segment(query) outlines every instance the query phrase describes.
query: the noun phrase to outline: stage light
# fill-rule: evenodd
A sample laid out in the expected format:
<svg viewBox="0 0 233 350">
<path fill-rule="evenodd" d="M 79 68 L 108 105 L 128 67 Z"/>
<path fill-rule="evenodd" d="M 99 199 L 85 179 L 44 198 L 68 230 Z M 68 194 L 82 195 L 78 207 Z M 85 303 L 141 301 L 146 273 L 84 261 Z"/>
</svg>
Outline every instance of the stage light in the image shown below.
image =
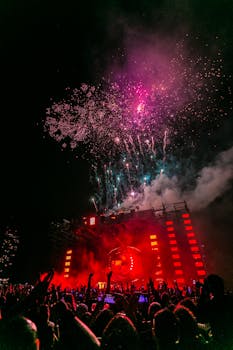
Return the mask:
<svg viewBox="0 0 233 350">
<path fill-rule="evenodd" d="M 174 231 L 174 227 L 167 227 L 167 231 Z"/>
<path fill-rule="evenodd" d="M 187 225 L 191 224 L 191 220 L 184 220 L 184 224 Z"/>
<path fill-rule="evenodd" d="M 169 226 L 169 225 L 173 225 L 173 221 L 166 221 L 166 225 Z"/>
<path fill-rule="evenodd" d="M 195 235 L 192 231 L 191 233 L 187 233 L 187 237 L 194 237 Z"/>
<path fill-rule="evenodd" d="M 197 273 L 198 276 L 202 276 L 206 275 L 206 271 L 204 270 L 198 270 Z"/>
<path fill-rule="evenodd" d="M 182 214 L 182 218 L 189 218 L 190 216 L 191 215 L 187 213 L 183 213 L 185 214 Z"/>
<path fill-rule="evenodd" d="M 186 226 L 185 229 L 187 231 L 192 231 L 193 229 L 193 227 L 191 226 Z"/>
<path fill-rule="evenodd" d="M 178 275 L 182 275 L 183 274 L 183 270 L 175 270 L 175 274 Z"/>
<path fill-rule="evenodd" d="M 172 247 L 169 249 L 173 252 L 174 252 L 178 251 L 178 247 Z"/>
<path fill-rule="evenodd" d="M 90 226 L 94 226 L 96 223 L 96 217 L 90 217 L 89 220 L 89 224 Z"/>
<path fill-rule="evenodd" d="M 203 267 L 203 262 L 199 261 L 197 262 L 195 262 L 195 266 L 198 267 Z"/>
<path fill-rule="evenodd" d="M 167 235 L 169 236 L 167 237 L 171 238 L 175 238 L 175 234 L 173 233 Z"/>
<path fill-rule="evenodd" d="M 193 259 L 198 260 L 196 259 L 201 259 L 201 255 L 199 254 L 193 254 L 192 257 L 193 255 Z"/>
<path fill-rule="evenodd" d="M 199 247 L 197 246 L 193 246 L 195 247 L 190 247 L 191 251 L 194 252 L 198 252 L 199 251 Z"/>
<path fill-rule="evenodd" d="M 181 262 L 173 262 L 173 266 L 176 267 L 177 267 L 181 266 Z"/>
<path fill-rule="evenodd" d="M 175 260 L 176 259 L 180 259 L 180 255 L 178 254 L 172 254 L 172 258 Z"/>
<path fill-rule="evenodd" d="M 192 239 L 188 240 L 188 241 L 190 245 L 195 244 L 197 244 L 197 240 L 195 239 Z"/>
<path fill-rule="evenodd" d="M 173 245 L 177 244 L 177 241 L 175 240 L 171 240 L 170 239 L 169 244 Z"/>
</svg>

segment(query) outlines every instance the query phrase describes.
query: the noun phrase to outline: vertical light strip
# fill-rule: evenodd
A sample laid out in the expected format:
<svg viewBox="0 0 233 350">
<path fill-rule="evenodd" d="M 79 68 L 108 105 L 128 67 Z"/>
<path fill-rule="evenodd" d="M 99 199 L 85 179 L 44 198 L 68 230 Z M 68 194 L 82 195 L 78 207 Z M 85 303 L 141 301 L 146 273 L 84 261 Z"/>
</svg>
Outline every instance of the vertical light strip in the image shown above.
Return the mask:
<svg viewBox="0 0 233 350">
<path fill-rule="evenodd" d="M 153 233 L 149 235 L 150 241 L 151 250 L 153 251 L 154 257 L 156 261 L 156 270 L 155 275 L 157 280 L 158 280 L 162 279 L 162 275 L 163 273 L 162 269 L 161 260 L 159 252 L 159 247 L 157 237 L 157 235 Z"/>
<path fill-rule="evenodd" d="M 64 267 L 64 278 L 68 278 L 69 277 L 70 267 L 71 262 L 72 258 L 72 250 L 70 249 L 69 248 L 66 252 Z"/>
<path fill-rule="evenodd" d="M 184 228 L 185 228 L 186 236 L 190 249 L 190 251 L 194 260 L 194 263 L 196 271 L 196 275 L 201 278 L 202 278 L 206 275 L 206 271 L 205 271 L 203 262 L 201 256 L 195 233 L 193 229 L 192 221 L 189 213 L 183 213 L 182 216 Z"/>
<path fill-rule="evenodd" d="M 170 250 L 171 252 L 171 256 L 173 260 L 174 274 L 174 279 L 179 283 L 184 283 L 183 273 L 182 264 L 180 260 L 179 248 L 178 247 L 177 243 L 176 234 L 174 226 L 174 222 L 171 220 L 167 221 L 166 222 L 166 228 L 169 241 Z"/>
</svg>

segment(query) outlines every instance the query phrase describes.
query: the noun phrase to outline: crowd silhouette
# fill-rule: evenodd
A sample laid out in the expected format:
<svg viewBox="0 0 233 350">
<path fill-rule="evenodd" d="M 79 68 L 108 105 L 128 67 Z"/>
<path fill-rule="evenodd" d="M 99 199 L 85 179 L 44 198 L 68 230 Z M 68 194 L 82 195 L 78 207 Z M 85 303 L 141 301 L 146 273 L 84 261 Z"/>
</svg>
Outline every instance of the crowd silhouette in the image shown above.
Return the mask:
<svg viewBox="0 0 233 350">
<path fill-rule="evenodd" d="M 172 287 L 163 282 L 156 286 L 151 278 L 148 282 L 147 287 L 142 290 L 136 290 L 132 284 L 125 289 L 114 288 L 111 282 L 112 272 L 107 274 L 107 285 L 104 291 L 91 286 L 92 273 L 88 276 L 87 285 L 73 289 L 68 288 L 64 289 L 53 284 L 54 271 L 51 270 L 33 286 L 28 284 L 6 285 L 0 286 L 0 350 L 130 350 L 233 350 L 233 299 L 231 294 L 224 291 L 224 281 L 220 276 L 212 274 L 206 277 L 203 284 L 199 283 L 192 288 L 180 288 L 175 282 Z"/>
</svg>

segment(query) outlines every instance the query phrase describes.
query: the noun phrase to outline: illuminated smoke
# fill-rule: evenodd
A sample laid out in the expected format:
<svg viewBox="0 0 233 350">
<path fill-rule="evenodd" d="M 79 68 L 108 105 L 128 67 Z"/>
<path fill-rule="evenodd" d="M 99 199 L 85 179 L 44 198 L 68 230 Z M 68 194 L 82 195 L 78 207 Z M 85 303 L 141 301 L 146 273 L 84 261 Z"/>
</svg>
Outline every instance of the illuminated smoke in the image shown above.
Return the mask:
<svg viewBox="0 0 233 350">
<path fill-rule="evenodd" d="M 125 209 L 137 206 L 141 209 L 159 208 L 164 204 L 168 204 L 183 201 L 185 200 L 193 211 L 199 210 L 206 207 L 215 200 L 215 199 L 224 194 L 225 191 L 230 188 L 233 177 L 233 147 L 225 151 L 220 153 L 216 158 L 213 164 L 205 167 L 198 173 L 195 185 L 193 189 L 189 191 L 182 191 L 182 185 L 176 176 L 170 178 L 164 173 L 158 175 L 156 179 L 152 181 L 151 185 L 144 187 L 143 192 L 138 194 L 136 199 L 129 195 L 122 205 Z"/>
<path fill-rule="evenodd" d="M 233 177 L 233 147 L 232 147 L 226 151 L 220 153 L 216 158 L 214 164 L 203 168 L 199 174 L 196 187 L 192 193 L 186 194 L 186 198 L 189 202 L 193 210 L 201 209 L 207 207 L 211 203 L 218 197 L 222 195 L 224 192 L 230 188 Z"/>
</svg>

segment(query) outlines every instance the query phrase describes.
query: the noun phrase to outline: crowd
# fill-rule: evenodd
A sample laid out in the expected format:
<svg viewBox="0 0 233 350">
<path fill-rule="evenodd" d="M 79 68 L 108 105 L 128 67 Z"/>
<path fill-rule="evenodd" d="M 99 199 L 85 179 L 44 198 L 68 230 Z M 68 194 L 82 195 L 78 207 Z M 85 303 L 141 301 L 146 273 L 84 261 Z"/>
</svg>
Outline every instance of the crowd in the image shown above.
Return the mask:
<svg viewBox="0 0 233 350">
<path fill-rule="evenodd" d="M 226 294 L 224 290 L 224 283 L 221 277 L 213 274 L 206 277 L 203 284 L 199 284 L 193 289 L 188 288 L 180 290 L 177 284 L 170 288 L 165 282 L 155 287 L 153 280 L 148 281 L 147 287 L 142 292 L 129 287 L 125 290 L 113 290 L 111 284 L 111 272 L 107 276 L 107 287 L 103 292 L 91 287 L 92 274 L 89 275 L 87 286 L 75 289 L 62 289 L 52 283 L 54 271 L 49 271 L 43 279 L 38 281 L 35 286 L 27 285 L 6 285 L 0 287 L 0 350 L 132 350 L 233 350 L 233 299 L 230 293 Z"/>
</svg>

